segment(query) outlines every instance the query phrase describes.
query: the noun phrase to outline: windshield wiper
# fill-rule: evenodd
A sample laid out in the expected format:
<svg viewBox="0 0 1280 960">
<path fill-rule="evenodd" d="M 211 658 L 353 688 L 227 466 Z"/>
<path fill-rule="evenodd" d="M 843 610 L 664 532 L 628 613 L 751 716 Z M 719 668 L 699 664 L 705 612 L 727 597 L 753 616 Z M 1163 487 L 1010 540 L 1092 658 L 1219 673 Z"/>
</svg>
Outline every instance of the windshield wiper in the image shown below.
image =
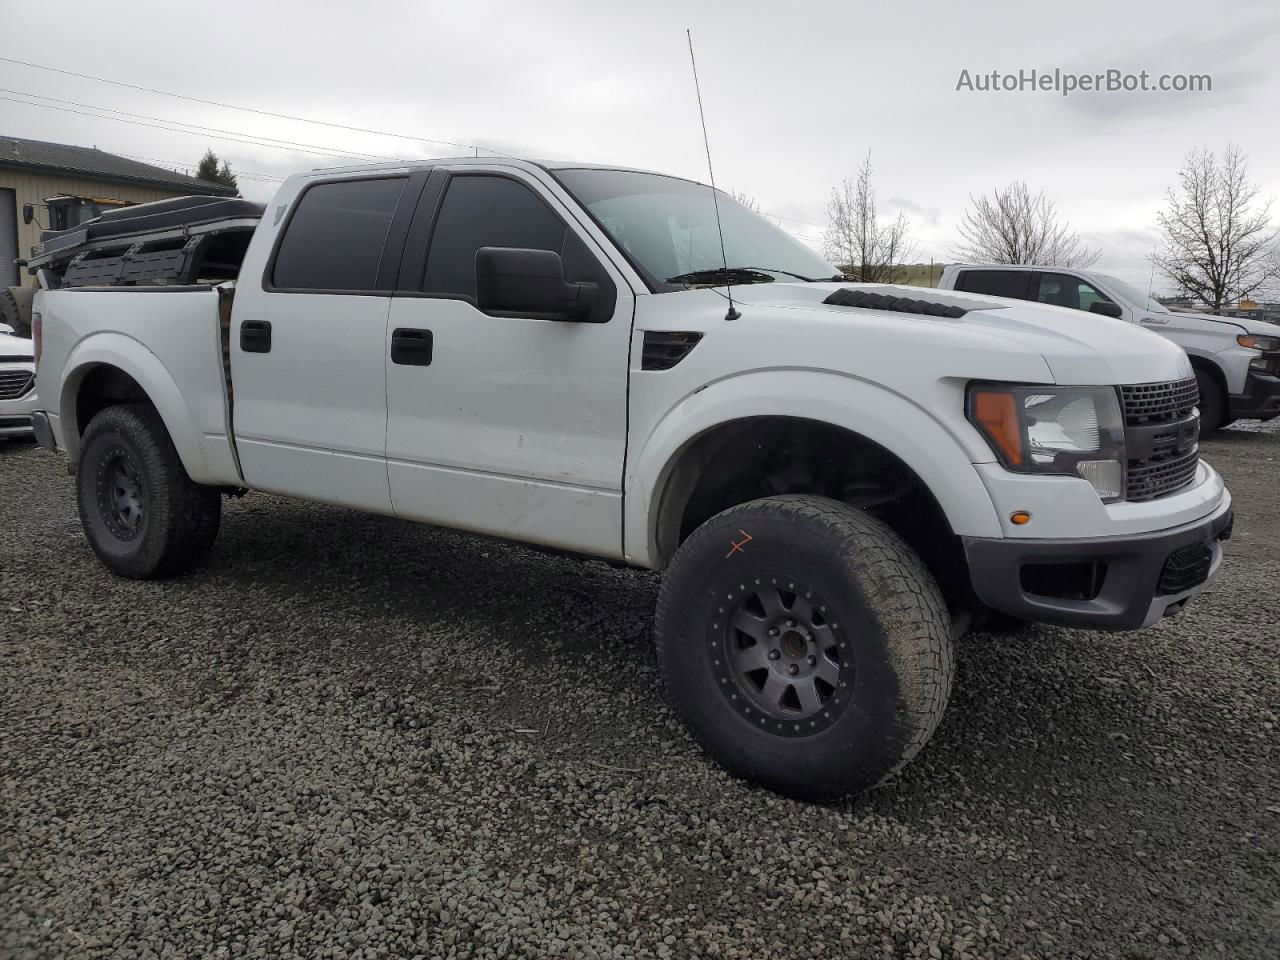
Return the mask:
<svg viewBox="0 0 1280 960">
<path fill-rule="evenodd" d="M 693 271 L 666 278 L 665 282 L 695 285 L 713 285 L 727 283 L 741 284 L 771 282 L 775 279 L 772 275 L 755 268 L 745 267 L 719 268 Z"/>
<path fill-rule="evenodd" d="M 760 270 L 766 270 L 775 273 L 780 273 L 805 282 L 824 282 L 832 278 L 814 278 L 798 274 L 784 269 L 769 267 L 755 267 L 747 269 Z"/>
</svg>

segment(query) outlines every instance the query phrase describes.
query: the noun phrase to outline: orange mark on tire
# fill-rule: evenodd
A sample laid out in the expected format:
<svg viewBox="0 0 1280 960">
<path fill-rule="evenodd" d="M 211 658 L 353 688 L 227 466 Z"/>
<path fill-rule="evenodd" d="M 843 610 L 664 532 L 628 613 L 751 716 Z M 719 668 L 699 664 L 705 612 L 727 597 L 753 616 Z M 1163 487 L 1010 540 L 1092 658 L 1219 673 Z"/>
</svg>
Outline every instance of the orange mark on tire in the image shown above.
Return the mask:
<svg viewBox="0 0 1280 960">
<path fill-rule="evenodd" d="M 742 552 L 745 545 L 753 539 L 752 536 L 742 529 L 738 529 L 743 539 L 739 541 L 731 541 L 731 548 L 724 558 L 727 559 L 737 553 Z"/>
</svg>

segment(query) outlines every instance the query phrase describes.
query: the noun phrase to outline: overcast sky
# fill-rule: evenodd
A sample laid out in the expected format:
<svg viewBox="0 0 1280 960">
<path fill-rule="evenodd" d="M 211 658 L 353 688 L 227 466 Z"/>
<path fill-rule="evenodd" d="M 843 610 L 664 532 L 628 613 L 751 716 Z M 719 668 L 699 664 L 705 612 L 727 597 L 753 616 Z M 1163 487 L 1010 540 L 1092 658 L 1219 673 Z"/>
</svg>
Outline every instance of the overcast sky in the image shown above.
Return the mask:
<svg viewBox="0 0 1280 960">
<path fill-rule="evenodd" d="M 1176 0 L 1040 4 L 1000 2 L 647 2 L 281 2 L 232 0 L 196 7 L 140 0 L 121 5 L 64 0 L 53 10 L 35 3 L 6 5 L 0 55 L 194 97 L 342 124 L 490 147 L 510 154 L 625 164 L 704 179 L 706 171 L 684 30 L 693 29 L 718 184 L 748 193 L 796 235 L 820 238 L 828 192 L 871 149 L 882 212 L 906 211 L 921 259 L 953 260 L 957 227 L 971 196 L 1021 178 L 1047 193 L 1090 244 L 1103 248 L 1099 267 L 1145 286 L 1163 195 L 1189 148 L 1240 143 L 1266 196 L 1280 195 L 1279 57 L 1280 7 L 1274 0 L 1208 3 Z M 267 177 L 346 162 L 340 157 L 238 142 L 231 137 L 286 140 L 332 151 L 392 157 L 457 156 L 458 147 L 277 119 L 0 62 L 0 97 L 70 101 L 38 107 L 0 99 L 0 134 L 85 145 L 191 168 L 208 145 L 241 172 L 244 195 L 266 200 L 275 186 Z M 1084 74 L 1105 71 L 1211 74 L 1213 90 L 1205 93 L 957 93 L 959 75 L 1055 68 Z M 105 109 L 230 131 L 194 134 L 101 118 Z"/>
</svg>

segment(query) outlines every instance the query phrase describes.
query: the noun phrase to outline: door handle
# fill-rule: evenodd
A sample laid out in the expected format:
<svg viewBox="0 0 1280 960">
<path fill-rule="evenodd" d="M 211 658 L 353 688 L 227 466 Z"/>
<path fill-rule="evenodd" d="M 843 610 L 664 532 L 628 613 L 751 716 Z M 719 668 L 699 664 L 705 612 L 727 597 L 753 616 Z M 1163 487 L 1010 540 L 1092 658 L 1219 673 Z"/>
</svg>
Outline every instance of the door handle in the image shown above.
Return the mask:
<svg viewBox="0 0 1280 960">
<path fill-rule="evenodd" d="M 391 361 L 396 364 L 426 366 L 431 364 L 433 349 L 433 332 L 425 329 L 397 328 L 392 332 L 391 351 Z"/>
<path fill-rule="evenodd" d="M 242 322 L 240 329 L 240 346 L 243 353 L 267 353 L 271 351 L 272 342 L 271 323 L 267 321 L 250 320 Z"/>
</svg>

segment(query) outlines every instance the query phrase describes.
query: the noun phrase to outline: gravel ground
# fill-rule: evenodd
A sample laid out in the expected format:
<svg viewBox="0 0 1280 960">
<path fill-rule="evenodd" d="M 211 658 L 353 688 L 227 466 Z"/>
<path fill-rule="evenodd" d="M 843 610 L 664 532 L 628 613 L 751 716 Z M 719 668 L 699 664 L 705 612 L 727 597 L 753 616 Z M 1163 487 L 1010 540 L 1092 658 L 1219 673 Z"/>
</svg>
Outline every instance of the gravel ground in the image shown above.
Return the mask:
<svg viewBox="0 0 1280 960">
<path fill-rule="evenodd" d="M 660 701 L 649 641 L 656 578 L 379 518 L 257 495 L 229 505 L 212 563 L 192 576 L 159 585 L 116 580 L 98 567 L 79 530 L 70 482 L 58 458 L 26 445 L 0 446 L 0 950 L 1 957 L 817 957 L 1275 957 L 1280 955 L 1280 770 L 1276 748 L 1280 685 L 1280 507 L 1276 492 L 1280 431 L 1230 431 L 1204 445 L 1237 496 L 1237 535 L 1216 588 L 1177 617 L 1141 634 L 1117 636 L 1044 628 L 1012 640 L 974 634 L 960 642 L 956 694 L 935 740 L 896 781 L 866 797 L 830 807 L 799 805 L 727 778 L 700 755 Z"/>
</svg>

